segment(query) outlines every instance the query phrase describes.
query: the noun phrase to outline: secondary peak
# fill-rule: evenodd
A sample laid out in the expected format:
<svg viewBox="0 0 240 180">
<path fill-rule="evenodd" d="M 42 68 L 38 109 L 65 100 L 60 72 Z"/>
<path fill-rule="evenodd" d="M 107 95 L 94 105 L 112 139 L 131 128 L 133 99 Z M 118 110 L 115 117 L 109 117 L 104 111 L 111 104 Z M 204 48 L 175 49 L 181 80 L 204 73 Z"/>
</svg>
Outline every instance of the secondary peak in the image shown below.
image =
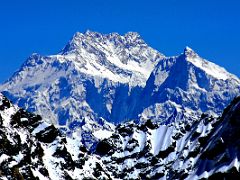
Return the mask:
<svg viewBox="0 0 240 180">
<path fill-rule="evenodd" d="M 192 57 L 196 55 L 197 55 L 195 51 L 189 47 L 187 45 L 184 50 L 184 55 L 187 57 Z"/>
</svg>

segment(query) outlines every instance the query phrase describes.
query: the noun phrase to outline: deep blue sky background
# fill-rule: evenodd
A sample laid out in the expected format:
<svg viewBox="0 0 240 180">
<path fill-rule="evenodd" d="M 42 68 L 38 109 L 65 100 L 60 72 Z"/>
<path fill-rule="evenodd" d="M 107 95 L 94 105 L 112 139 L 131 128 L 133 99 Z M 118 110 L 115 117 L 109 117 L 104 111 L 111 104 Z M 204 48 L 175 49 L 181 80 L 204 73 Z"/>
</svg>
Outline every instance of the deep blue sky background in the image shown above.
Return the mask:
<svg viewBox="0 0 240 180">
<path fill-rule="evenodd" d="M 76 31 L 84 32 L 88 29 L 104 33 L 116 32 L 123 34 L 129 31 L 137 31 L 148 44 L 166 55 L 179 55 L 187 45 L 191 47 L 203 57 L 224 67 L 229 71 L 240 76 L 240 0 L 203 0 L 199 1 L 187 0 L 123 0 L 119 1 L 109 0 L 43 0 L 9 0 L 0 2 L 0 82 L 6 80 L 12 73 L 18 69 L 28 56 L 34 52 L 44 55 L 55 54 L 61 50 Z"/>
</svg>

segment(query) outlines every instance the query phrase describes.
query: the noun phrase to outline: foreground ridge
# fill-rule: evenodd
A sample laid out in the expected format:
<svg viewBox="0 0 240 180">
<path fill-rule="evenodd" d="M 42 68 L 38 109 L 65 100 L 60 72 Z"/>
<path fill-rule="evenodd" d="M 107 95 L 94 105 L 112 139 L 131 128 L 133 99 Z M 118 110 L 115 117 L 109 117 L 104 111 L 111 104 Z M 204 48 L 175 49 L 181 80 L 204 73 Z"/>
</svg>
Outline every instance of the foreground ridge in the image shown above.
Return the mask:
<svg viewBox="0 0 240 180">
<path fill-rule="evenodd" d="M 232 103 L 225 109 L 221 117 L 215 118 L 206 114 L 202 114 L 201 118 L 192 124 L 177 123 L 173 125 L 159 125 L 151 123 L 151 121 L 147 121 L 146 124 L 138 125 L 134 123 L 123 124 L 116 127 L 116 131 L 112 137 L 101 142 L 108 145 L 109 149 L 107 149 L 103 152 L 99 149 L 100 153 L 104 153 L 103 161 L 107 163 L 107 167 L 112 173 L 115 178 L 126 179 L 237 179 L 240 177 L 239 168 L 239 142 L 240 114 L 240 97 L 234 99 Z"/>
<path fill-rule="evenodd" d="M 206 114 L 202 114 L 201 118 L 192 124 L 185 124 L 180 122 L 173 125 L 160 125 L 153 123 L 149 120 L 143 124 L 137 124 L 130 122 L 118 125 L 112 135 L 99 140 L 93 153 L 88 152 L 78 139 L 78 135 L 74 134 L 70 137 L 64 135 L 54 126 L 45 122 L 40 116 L 31 114 L 26 111 L 11 104 L 10 101 L 0 94 L 0 179 L 82 179 L 86 178 L 95 179 L 239 179 L 239 143 L 240 117 L 240 97 L 234 99 L 230 105 L 225 109 L 221 117 L 215 118 Z"/>
<path fill-rule="evenodd" d="M 89 155 L 85 147 L 79 142 L 74 139 L 78 139 L 77 135 L 70 138 L 63 136 L 61 132 L 52 125 L 47 123 L 38 115 L 31 114 L 26 111 L 11 104 L 10 101 L 0 94 L 0 179 L 39 179 L 43 180 L 50 179 L 74 179 L 93 178 L 100 177 L 106 179 L 111 179 L 102 167 L 102 162 L 94 155 Z"/>
</svg>

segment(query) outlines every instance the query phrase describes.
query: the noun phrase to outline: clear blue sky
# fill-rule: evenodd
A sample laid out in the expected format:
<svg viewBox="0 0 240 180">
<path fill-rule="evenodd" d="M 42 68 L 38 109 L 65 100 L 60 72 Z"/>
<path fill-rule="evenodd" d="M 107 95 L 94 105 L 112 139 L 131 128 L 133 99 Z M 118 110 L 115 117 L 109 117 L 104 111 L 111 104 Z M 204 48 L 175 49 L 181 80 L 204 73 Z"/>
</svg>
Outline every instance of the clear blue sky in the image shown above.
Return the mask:
<svg viewBox="0 0 240 180">
<path fill-rule="evenodd" d="M 201 56 L 214 62 L 224 67 L 229 71 L 240 76 L 240 0 L 203 0 L 199 1 L 189 0 L 123 0 L 119 1 L 109 0 L 26 0 L 8 0 L 0 2 L 0 82 L 6 80 L 13 72 L 17 70 L 29 55 L 35 52 L 45 55 L 54 54 L 60 51 L 76 31 L 84 32 L 88 29 L 104 33 L 116 32 L 123 34 L 129 31 L 137 31 L 148 44 L 166 55 L 176 55 L 181 53 L 185 46 L 189 46 L 198 52 Z"/>
</svg>

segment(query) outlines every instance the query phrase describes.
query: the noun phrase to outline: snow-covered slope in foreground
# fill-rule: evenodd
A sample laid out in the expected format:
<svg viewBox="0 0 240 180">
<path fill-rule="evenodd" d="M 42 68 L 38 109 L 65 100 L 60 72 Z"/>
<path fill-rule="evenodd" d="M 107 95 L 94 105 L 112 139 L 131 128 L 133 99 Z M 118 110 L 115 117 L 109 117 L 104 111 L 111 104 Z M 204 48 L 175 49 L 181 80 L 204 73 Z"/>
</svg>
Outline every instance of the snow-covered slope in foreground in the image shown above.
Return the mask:
<svg viewBox="0 0 240 180">
<path fill-rule="evenodd" d="M 96 179 L 100 178 L 105 179 L 112 179 L 107 173 L 106 174 L 99 156 L 93 155 L 89 155 L 85 148 L 81 143 L 79 139 L 79 135 L 74 133 L 71 138 L 63 136 L 59 130 L 52 125 L 47 123 L 38 115 L 31 114 L 13 105 L 0 93 L 0 180 L 15 179 L 32 179 L 30 180 L 38 179 L 42 180 L 71 179 L 83 179 L 85 178 Z"/>
<path fill-rule="evenodd" d="M 95 152 L 91 153 L 82 145 L 78 135 L 74 133 L 70 136 L 62 135 L 60 131 L 52 125 L 45 122 L 40 116 L 31 114 L 11 104 L 5 97 L 0 94 L 0 179 L 38 179 L 42 180 L 51 179 L 127 179 L 188 179 L 192 180 L 197 179 L 240 179 L 239 143 L 240 117 L 240 98 L 236 98 L 224 111 L 223 115 L 219 118 L 215 118 L 203 114 L 201 118 L 191 125 L 177 122 L 173 125 L 158 125 L 151 122 L 150 120 L 141 125 L 130 122 L 117 126 L 115 132 L 111 133 L 104 131 L 99 131 L 95 132 L 100 140 L 97 144 Z"/>
<path fill-rule="evenodd" d="M 32 112 L 36 112 L 55 124 L 61 126 L 66 127 L 71 130 L 75 127 L 90 124 L 97 126 L 102 123 L 102 118 L 109 122 L 117 123 L 132 120 L 144 121 L 148 119 L 162 123 L 168 124 L 179 120 L 184 121 L 191 120 L 204 112 L 208 111 L 215 115 L 219 115 L 223 109 L 240 91 L 240 81 L 236 76 L 232 75 L 222 68 L 201 58 L 191 48 L 186 48 L 183 54 L 175 57 L 166 57 L 150 47 L 143 41 L 137 33 L 128 33 L 123 36 L 116 33 L 104 35 L 99 33 L 87 31 L 85 34 L 80 33 L 76 33 L 72 39 L 67 45 L 59 54 L 50 56 L 42 56 L 34 53 L 11 78 L 0 86 L 0 91 L 4 91 L 5 95 L 21 107 L 23 107 Z"/>
<path fill-rule="evenodd" d="M 176 123 L 173 125 L 160 125 L 154 124 L 149 121 L 141 125 L 137 125 L 131 122 L 117 126 L 116 131 L 111 137 L 100 142 L 96 149 L 97 153 L 102 154 L 102 160 L 109 172 L 114 178 L 125 179 L 187 179 L 191 180 L 200 179 L 240 179 L 240 162 L 239 158 L 240 154 L 240 143 L 239 139 L 240 123 L 240 98 L 236 98 L 224 111 L 222 117 L 216 118 L 203 114 L 201 118 L 196 121 L 191 125 L 182 123 Z M 101 147 L 108 147 L 104 149 Z"/>
</svg>

